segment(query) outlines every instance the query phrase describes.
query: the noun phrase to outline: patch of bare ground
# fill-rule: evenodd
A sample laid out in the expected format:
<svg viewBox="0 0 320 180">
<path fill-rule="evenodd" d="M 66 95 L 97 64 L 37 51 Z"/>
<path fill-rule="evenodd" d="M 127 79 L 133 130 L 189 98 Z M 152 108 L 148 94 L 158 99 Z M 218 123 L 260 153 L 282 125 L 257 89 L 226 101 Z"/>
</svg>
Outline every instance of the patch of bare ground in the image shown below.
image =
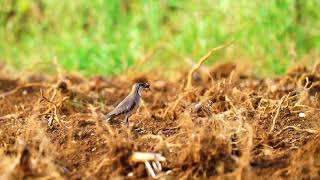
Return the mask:
<svg viewBox="0 0 320 180">
<path fill-rule="evenodd" d="M 83 78 L 73 75 L 56 77 L 12 79 L 3 75 L 0 80 L 0 179 L 32 179 L 36 178 L 57 179 L 107 179 L 119 177 L 134 179 L 151 177 L 144 164 L 128 161 L 135 152 L 148 152 L 161 154 L 167 160 L 162 162 L 161 178 L 174 179 L 206 178 L 229 179 L 251 178 L 262 179 L 289 178 L 302 177 L 306 179 L 320 179 L 319 110 L 320 72 L 301 67 L 291 70 L 286 76 L 270 79 L 257 77 L 240 66 L 232 63 L 226 63 L 192 73 L 191 86 L 186 88 L 188 72 L 184 71 L 175 79 L 169 80 L 155 72 L 151 72 L 143 74 L 137 73 L 129 79 L 117 77 L 108 78 L 102 77 Z M 126 96 L 135 81 L 148 81 L 152 90 L 143 94 L 144 105 L 130 118 L 132 127 L 128 129 L 122 123 L 122 119 L 117 119 L 111 124 L 105 122 L 104 115 Z"/>
</svg>

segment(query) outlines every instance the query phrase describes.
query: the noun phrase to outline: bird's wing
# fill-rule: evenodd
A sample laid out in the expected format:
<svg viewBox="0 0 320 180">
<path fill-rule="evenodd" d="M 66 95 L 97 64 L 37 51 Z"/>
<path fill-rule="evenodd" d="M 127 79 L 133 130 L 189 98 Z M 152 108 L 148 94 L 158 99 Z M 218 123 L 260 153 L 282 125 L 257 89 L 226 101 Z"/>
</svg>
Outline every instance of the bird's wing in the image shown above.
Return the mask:
<svg viewBox="0 0 320 180">
<path fill-rule="evenodd" d="M 135 107 L 136 103 L 132 97 L 131 96 L 127 96 L 123 101 L 116 106 L 116 108 L 109 113 L 108 112 L 107 117 L 111 117 L 116 116 L 121 114 L 126 113 L 130 111 Z"/>
</svg>

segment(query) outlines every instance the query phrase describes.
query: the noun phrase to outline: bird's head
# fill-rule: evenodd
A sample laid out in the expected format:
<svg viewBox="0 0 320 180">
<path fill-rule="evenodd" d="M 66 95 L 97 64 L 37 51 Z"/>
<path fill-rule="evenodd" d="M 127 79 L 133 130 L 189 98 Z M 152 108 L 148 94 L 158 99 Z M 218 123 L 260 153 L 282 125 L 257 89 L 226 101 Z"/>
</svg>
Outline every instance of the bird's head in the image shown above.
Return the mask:
<svg viewBox="0 0 320 180">
<path fill-rule="evenodd" d="M 139 93 L 137 94 L 141 95 L 141 91 L 144 90 L 150 89 L 150 85 L 149 84 L 144 82 L 145 83 L 136 83 L 134 84 L 132 89 L 133 91 Z"/>
</svg>

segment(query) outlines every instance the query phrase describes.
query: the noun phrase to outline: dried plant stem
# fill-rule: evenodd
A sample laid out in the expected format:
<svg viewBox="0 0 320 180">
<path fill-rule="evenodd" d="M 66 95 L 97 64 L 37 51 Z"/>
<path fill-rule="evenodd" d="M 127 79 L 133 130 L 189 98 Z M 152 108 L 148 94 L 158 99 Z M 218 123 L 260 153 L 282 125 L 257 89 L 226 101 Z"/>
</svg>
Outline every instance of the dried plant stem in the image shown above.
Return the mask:
<svg viewBox="0 0 320 180">
<path fill-rule="evenodd" d="M 23 85 L 19 86 L 12 90 L 4 93 L 2 94 L 0 94 L 0 98 L 4 98 L 9 95 L 13 94 L 19 90 L 23 88 L 34 87 L 36 86 L 41 87 L 47 87 L 50 85 L 39 83 L 30 83 Z"/>
<path fill-rule="evenodd" d="M 281 99 L 277 108 L 277 110 L 272 122 L 272 125 L 269 132 L 272 132 L 273 131 L 275 126 L 276 120 L 278 118 L 282 104 L 284 100 L 287 96 L 283 96 Z"/>
<path fill-rule="evenodd" d="M 281 133 L 288 129 L 294 129 L 295 131 L 304 132 L 310 133 L 313 134 L 317 133 L 318 131 L 314 129 L 302 129 L 298 127 L 294 126 L 288 126 L 284 128 L 275 135 L 276 136 L 280 135 Z"/>
<path fill-rule="evenodd" d="M 250 153 L 252 149 L 253 143 L 253 131 L 252 127 L 248 124 L 244 124 L 246 132 L 246 137 L 243 138 L 247 141 L 246 147 L 247 148 L 243 149 L 243 154 L 241 158 L 240 159 L 239 168 L 237 168 L 234 172 L 234 179 L 239 180 L 241 180 L 246 167 L 248 167 L 250 163 L 251 154 Z"/>
<path fill-rule="evenodd" d="M 173 108 L 170 108 L 168 107 L 165 112 L 163 116 L 164 118 L 166 116 L 169 111 L 169 110 L 174 111 L 179 103 L 184 97 L 188 95 L 188 93 L 186 93 L 184 94 L 179 96 L 179 98 L 177 98 L 172 107 Z"/>
<path fill-rule="evenodd" d="M 111 160 L 109 158 L 106 158 L 102 159 L 100 163 L 96 166 L 95 171 L 91 174 L 90 175 L 98 173 L 102 167 L 110 164 Z"/>
<path fill-rule="evenodd" d="M 319 61 L 313 66 L 312 70 L 312 74 L 317 73 L 317 72 L 320 68 L 320 61 Z"/>
<path fill-rule="evenodd" d="M 58 114 L 57 110 L 58 112 L 58 108 L 65 100 L 69 99 L 67 98 L 62 99 L 62 101 L 58 104 L 57 104 L 54 102 L 50 100 L 46 97 L 44 96 L 43 91 L 44 90 L 40 89 L 41 99 L 42 99 L 49 103 L 53 105 L 53 108 L 47 108 L 49 109 L 43 114 L 47 114 L 53 109 L 54 111 L 54 116 L 60 126 L 60 122 L 62 122 L 59 118 Z"/>
<path fill-rule="evenodd" d="M 188 78 L 187 82 L 186 89 L 188 89 L 192 88 L 192 76 L 195 71 L 199 69 L 202 64 L 210 57 L 213 53 L 223 49 L 233 44 L 234 41 L 233 40 L 225 44 L 212 49 L 205 55 L 202 57 L 201 57 L 196 66 L 195 66 L 189 71 Z"/>
<path fill-rule="evenodd" d="M 163 143 L 164 142 L 163 137 L 159 135 L 148 134 L 146 135 L 142 135 L 144 136 L 140 137 L 140 140 L 145 139 L 150 139 L 148 138 L 152 139 L 156 139 L 160 142 L 158 143 Z"/>
<path fill-rule="evenodd" d="M 212 84 L 214 80 L 214 79 L 210 73 L 209 69 L 205 67 L 201 67 L 200 65 L 199 70 L 199 71 L 207 75 L 209 78 L 211 82 Z M 184 58 L 183 58 L 187 63 L 189 65 L 192 67 L 194 67 L 196 65 L 191 58 L 186 58 L 188 57 Z"/>
<path fill-rule="evenodd" d="M 24 113 L 22 112 L 17 112 L 19 113 L 14 113 L 5 115 L 0 117 L 0 120 L 3 120 L 13 118 L 15 119 Z"/>
</svg>

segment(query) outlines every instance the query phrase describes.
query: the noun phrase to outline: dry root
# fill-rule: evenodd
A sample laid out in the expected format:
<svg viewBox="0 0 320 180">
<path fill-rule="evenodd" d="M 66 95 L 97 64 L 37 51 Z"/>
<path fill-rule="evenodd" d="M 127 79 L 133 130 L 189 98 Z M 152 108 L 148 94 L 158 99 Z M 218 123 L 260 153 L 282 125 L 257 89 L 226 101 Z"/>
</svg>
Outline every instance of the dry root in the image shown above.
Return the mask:
<svg viewBox="0 0 320 180">
<path fill-rule="evenodd" d="M 128 160 L 134 163 L 144 163 L 146 168 L 151 176 L 154 178 L 158 178 L 160 174 L 157 175 L 156 172 L 159 173 L 162 171 L 162 166 L 160 162 L 165 162 L 166 160 L 167 159 L 160 154 L 154 153 L 135 152 Z"/>
<path fill-rule="evenodd" d="M 191 89 L 192 87 L 192 77 L 194 72 L 199 69 L 202 64 L 214 53 L 218 51 L 228 47 L 228 46 L 232 45 L 234 41 L 233 40 L 225 44 L 212 49 L 205 55 L 202 57 L 201 57 L 196 66 L 191 69 L 188 74 L 187 85 L 186 84 L 186 89 Z"/>
</svg>

